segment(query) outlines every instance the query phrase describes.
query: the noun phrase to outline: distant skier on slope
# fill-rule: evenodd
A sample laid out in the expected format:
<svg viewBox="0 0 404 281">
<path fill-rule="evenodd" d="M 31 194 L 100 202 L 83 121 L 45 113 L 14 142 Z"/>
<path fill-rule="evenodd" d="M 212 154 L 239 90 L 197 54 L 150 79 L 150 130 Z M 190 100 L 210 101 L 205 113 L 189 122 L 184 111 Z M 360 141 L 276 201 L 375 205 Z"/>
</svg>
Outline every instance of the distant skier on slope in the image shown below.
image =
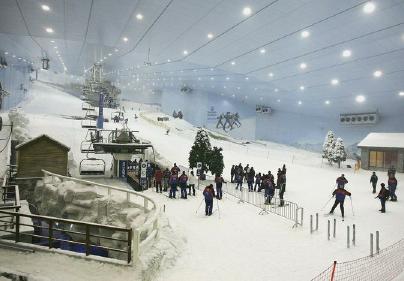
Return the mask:
<svg viewBox="0 0 404 281">
<path fill-rule="evenodd" d="M 344 187 L 339 187 L 331 194 L 336 197 L 336 199 L 334 205 L 333 204 L 331 211 L 328 213 L 332 214 L 337 206 L 340 205 L 341 215 L 342 213 L 342 217 L 344 220 L 344 202 L 346 195 L 351 196 L 351 193 L 343 188 Z"/>
<path fill-rule="evenodd" d="M 376 188 L 378 180 L 378 178 L 375 172 L 374 171 L 370 179 L 370 183 L 372 184 L 373 189 L 373 193 L 376 193 Z"/>
<path fill-rule="evenodd" d="M 336 179 L 337 187 L 338 188 L 340 188 L 344 189 L 345 186 L 348 182 L 343 173 L 341 176 Z"/>
<path fill-rule="evenodd" d="M 215 194 L 212 183 L 211 185 L 206 186 L 203 192 L 203 193 L 205 200 L 205 214 L 206 216 L 210 216 L 212 215 L 213 203 L 213 199 L 215 196 Z"/>
</svg>

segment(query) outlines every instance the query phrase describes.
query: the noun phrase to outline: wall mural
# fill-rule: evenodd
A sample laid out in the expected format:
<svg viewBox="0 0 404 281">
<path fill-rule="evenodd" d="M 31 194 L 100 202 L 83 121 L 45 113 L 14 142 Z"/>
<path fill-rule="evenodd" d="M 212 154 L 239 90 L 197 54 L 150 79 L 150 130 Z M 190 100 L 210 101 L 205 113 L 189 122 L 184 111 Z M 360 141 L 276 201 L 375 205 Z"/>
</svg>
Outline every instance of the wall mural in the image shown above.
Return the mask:
<svg viewBox="0 0 404 281">
<path fill-rule="evenodd" d="M 239 116 L 238 112 L 234 113 L 226 112 L 228 113 L 221 113 L 219 117 L 217 117 L 218 121 L 216 125 L 216 128 L 219 128 L 224 130 L 225 132 L 233 130 L 236 126 L 237 128 L 241 127 L 241 123 L 239 120 L 240 117 Z"/>
</svg>

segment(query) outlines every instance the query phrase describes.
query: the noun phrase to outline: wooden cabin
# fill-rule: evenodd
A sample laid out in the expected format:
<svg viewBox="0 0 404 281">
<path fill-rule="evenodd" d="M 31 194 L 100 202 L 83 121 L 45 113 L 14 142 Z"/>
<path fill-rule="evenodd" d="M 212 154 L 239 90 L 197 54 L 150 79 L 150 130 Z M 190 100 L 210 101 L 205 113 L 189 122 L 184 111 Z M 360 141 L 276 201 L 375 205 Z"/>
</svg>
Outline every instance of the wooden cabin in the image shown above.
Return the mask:
<svg viewBox="0 0 404 281">
<path fill-rule="evenodd" d="M 62 175 L 67 175 L 68 171 L 68 153 L 70 148 L 46 135 L 42 135 L 17 146 L 16 145 L 17 159 L 17 178 L 36 177 L 43 177 L 42 169 Z"/>
</svg>

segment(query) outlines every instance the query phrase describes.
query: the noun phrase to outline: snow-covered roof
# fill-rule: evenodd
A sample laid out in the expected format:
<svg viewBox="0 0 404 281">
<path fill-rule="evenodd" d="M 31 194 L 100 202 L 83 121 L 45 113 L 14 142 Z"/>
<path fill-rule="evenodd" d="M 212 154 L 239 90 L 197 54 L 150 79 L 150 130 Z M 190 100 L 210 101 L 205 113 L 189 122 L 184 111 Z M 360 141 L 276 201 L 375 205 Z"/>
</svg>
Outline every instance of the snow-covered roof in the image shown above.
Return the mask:
<svg viewBox="0 0 404 281">
<path fill-rule="evenodd" d="M 70 150 L 70 147 L 69 147 L 58 141 L 52 138 L 45 134 L 43 134 L 39 136 L 35 138 L 34 138 L 16 146 L 16 148 L 17 150 L 25 146 L 30 143 L 32 143 L 42 138 L 46 138 L 59 145 L 63 147 L 68 151 Z"/>
<path fill-rule="evenodd" d="M 397 148 L 404 148 L 404 133 L 370 133 L 356 146 L 361 147 L 376 147 Z"/>
</svg>

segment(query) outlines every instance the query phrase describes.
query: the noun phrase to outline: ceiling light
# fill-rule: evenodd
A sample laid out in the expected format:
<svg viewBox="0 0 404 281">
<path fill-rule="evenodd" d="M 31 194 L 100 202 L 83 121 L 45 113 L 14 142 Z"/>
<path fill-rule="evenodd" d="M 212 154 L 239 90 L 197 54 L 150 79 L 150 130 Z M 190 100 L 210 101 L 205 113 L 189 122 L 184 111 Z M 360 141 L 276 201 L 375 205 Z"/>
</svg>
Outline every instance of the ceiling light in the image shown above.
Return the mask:
<svg viewBox="0 0 404 281">
<path fill-rule="evenodd" d="M 273 77 L 274 75 L 271 71 L 268 75 L 269 77 Z"/>
<path fill-rule="evenodd" d="M 230 80 L 230 77 L 226 77 L 226 80 Z"/>
<path fill-rule="evenodd" d="M 249 80 L 249 77 L 245 77 L 245 80 Z"/>
<path fill-rule="evenodd" d="M 329 99 L 328 101 L 327 99 L 325 102 L 326 105 L 329 105 L 330 103 Z"/>
<path fill-rule="evenodd" d="M 45 32 L 49 33 L 53 33 L 54 31 L 52 28 L 48 27 L 44 29 L 47 31 Z"/>
<path fill-rule="evenodd" d="M 167 59 L 168 64 L 170 62 L 172 61 L 169 59 Z"/>
<path fill-rule="evenodd" d="M 16 55 L 12 55 L 13 58 L 16 58 Z"/>
<path fill-rule="evenodd" d="M 214 37 L 212 33 L 208 33 L 207 35 L 208 39 L 212 39 Z"/>
<path fill-rule="evenodd" d="M 374 3 L 370 1 L 366 3 L 365 4 L 363 7 L 363 12 L 368 14 L 373 13 L 376 7 Z"/>
<path fill-rule="evenodd" d="M 112 56 L 112 53 L 109 53 L 108 56 Z"/>
<path fill-rule="evenodd" d="M 375 72 L 374 70 L 373 76 L 377 78 L 381 77 L 383 73 L 381 70 L 376 70 Z"/>
<path fill-rule="evenodd" d="M 357 101 L 355 102 L 361 103 L 365 101 L 366 100 L 365 96 L 361 95 L 357 95 L 355 100 Z"/>
<path fill-rule="evenodd" d="M 401 91 L 397 94 L 400 96 L 404 96 L 404 91 Z"/>
<path fill-rule="evenodd" d="M 277 92 L 280 90 L 276 88 L 275 87 L 274 91 Z"/>
<path fill-rule="evenodd" d="M 128 42 L 129 39 L 126 37 L 124 37 L 122 38 L 124 42 Z"/>
<path fill-rule="evenodd" d="M 232 60 L 231 65 L 235 65 L 236 63 L 237 62 L 233 61 Z"/>
<path fill-rule="evenodd" d="M 310 36 L 310 32 L 306 30 L 305 30 L 301 32 L 301 36 L 302 38 L 306 38 Z"/>
<path fill-rule="evenodd" d="M 50 11 L 50 7 L 49 6 L 44 4 L 45 5 L 41 5 L 42 10 L 46 11 Z"/>
<path fill-rule="evenodd" d="M 302 101 L 298 101 L 298 104 L 301 105 L 302 105 Z"/>
<path fill-rule="evenodd" d="M 114 49 L 115 53 L 116 52 L 120 51 L 118 49 Z"/>
<path fill-rule="evenodd" d="M 266 52 L 266 50 L 267 49 L 264 48 L 260 49 L 260 53 L 263 54 L 267 53 Z"/>
<path fill-rule="evenodd" d="M 339 84 L 339 80 L 337 79 L 332 79 L 331 82 L 332 85 L 338 85 Z"/>
<path fill-rule="evenodd" d="M 58 47 L 56 46 L 54 46 L 54 49 L 58 49 Z"/>
<path fill-rule="evenodd" d="M 346 50 L 343 51 L 342 54 L 343 57 L 350 57 L 352 54 L 351 50 L 346 49 Z"/>
<path fill-rule="evenodd" d="M 214 80 L 214 77 L 210 77 L 210 80 Z"/>
<path fill-rule="evenodd" d="M 55 41 L 53 40 L 49 41 L 52 43 L 55 43 Z"/>
<path fill-rule="evenodd" d="M 138 20 L 142 20 L 143 19 L 143 15 L 139 13 L 136 15 L 136 19 Z"/>
<path fill-rule="evenodd" d="M 5 56 L 6 55 L 10 54 L 8 52 L 4 52 Z"/>
<path fill-rule="evenodd" d="M 247 7 L 244 8 L 242 12 L 244 14 L 242 15 L 249 16 L 250 16 L 252 12 L 252 9 L 251 8 L 247 6 Z"/>
<path fill-rule="evenodd" d="M 186 50 L 184 50 L 183 53 L 184 55 L 188 55 L 188 51 Z"/>
<path fill-rule="evenodd" d="M 305 90 L 305 87 L 304 86 L 300 86 L 300 90 L 303 90 L 301 91 Z"/>
<path fill-rule="evenodd" d="M 301 63 L 300 66 L 301 69 L 306 69 L 307 68 L 307 64 L 305 63 Z"/>
<path fill-rule="evenodd" d="M 281 102 L 281 100 L 279 99 L 277 99 L 277 102 Z"/>
</svg>

